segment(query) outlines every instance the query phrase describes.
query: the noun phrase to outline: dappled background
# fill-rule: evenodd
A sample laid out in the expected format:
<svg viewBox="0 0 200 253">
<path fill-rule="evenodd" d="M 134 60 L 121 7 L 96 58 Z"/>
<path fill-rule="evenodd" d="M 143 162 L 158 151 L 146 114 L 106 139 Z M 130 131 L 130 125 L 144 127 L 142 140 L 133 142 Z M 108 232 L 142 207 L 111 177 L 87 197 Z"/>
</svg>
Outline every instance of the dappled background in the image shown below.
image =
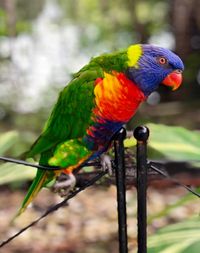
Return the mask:
<svg viewBox="0 0 200 253">
<path fill-rule="evenodd" d="M 134 119 L 129 123 L 128 128 L 133 129 L 137 124 L 152 122 L 183 126 L 193 130 L 200 130 L 200 124 L 200 0 L 150 0 L 146 1 L 132 0 L 37 0 L 33 1 L 19 0 L 0 0 L 0 134 L 1 140 L 0 153 L 8 156 L 15 157 L 27 150 L 39 134 L 50 112 L 52 106 L 56 101 L 58 93 L 70 79 L 71 73 L 75 72 L 88 62 L 91 57 L 106 52 L 124 48 L 131 44 L 138 43 L 152 43 L 171 49 L 181 56 L 185 64 L 184 81 L 181 89 L 173 93 L 163 88 L 153 93 L 146 103 L 142 106 Z M 70 207 L 50 217 L 44 223 L 23 235 L 2 252 L 116 252 L 117 238 L 115 187 L 99 189 L 92 189 L 83 194 L 71 203 Z M 0 204 L 0 236 L 2 240 L 36 217 L 50 205 L 59 200 L 57 196 L 44 190 L 41 194 L 32 210 L 30 210 L 9 229 L 8 224 L 21 202 L 32 177 L 32 173 L 27 172 L 23 181 L 20 175 L 16 175 L 19 180 L 12 180 L 15 175 L 9 176 L 6 180 L 1 181 Z M 134 218 L 135 212 L 135 198 L 134 193 L 132 189 L 128 194 L 130 234 L 130 247 L 134 247 L 136 226 Z M 152 208 L 150 212 L 155 212 L 167 205 L 158 190 L 152 190 L 150 201 Z M 187 206 L 182 209 L 182 217 L 176 215 L 177 209 L 170 217 L 156 221 L 151 228 L 151 232 L 174 219 L 185 218 L 191 211 Z M 179 189 L 173 190 L 167 190 L 165 200 L 169 199 L 170 203 L 177 200 L 184 193 Z M 156 205 L 152 204 L 157 200 Z M 193 206 L 192 211 L 196 210 Z"/>
</svg>

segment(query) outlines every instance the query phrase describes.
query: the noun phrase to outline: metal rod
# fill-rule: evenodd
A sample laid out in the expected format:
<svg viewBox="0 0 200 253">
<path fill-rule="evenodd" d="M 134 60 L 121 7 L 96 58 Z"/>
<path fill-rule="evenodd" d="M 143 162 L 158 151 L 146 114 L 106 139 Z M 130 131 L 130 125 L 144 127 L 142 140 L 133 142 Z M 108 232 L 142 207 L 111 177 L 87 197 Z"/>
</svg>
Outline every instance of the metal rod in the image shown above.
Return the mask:
<svg viewBox="0 0 200 253">
<path fill-rule="evenodd" d="M 124 152 L 124 144 L 123 142 L 126 136 L 126 131 L 123 127 L 117 134 L 115 140 L 114 139 L 115 159 L 115 164 L 116 184 L 117 190 L 118 220 L 118 226 L 119 246 L 119 253 L 126 253 L 128 252 L 127 231 L 127 226 L 126 205 L 126 192 L 125 177 L 125 173 Z"/>
<path fill-rule="evenodd" d="M 140 126 L 136 128 L 134 132 L 134 136 L 137 140 L 137 211 L 138 233 L 138 239 L 137 237 L 138 245 L 138 253 L 147 253 L 147 205 L 146 201 L 147 197 L 147 141 L 149 136 L 149 132 L 148 128 L 143 126 Z"/>
</svg>

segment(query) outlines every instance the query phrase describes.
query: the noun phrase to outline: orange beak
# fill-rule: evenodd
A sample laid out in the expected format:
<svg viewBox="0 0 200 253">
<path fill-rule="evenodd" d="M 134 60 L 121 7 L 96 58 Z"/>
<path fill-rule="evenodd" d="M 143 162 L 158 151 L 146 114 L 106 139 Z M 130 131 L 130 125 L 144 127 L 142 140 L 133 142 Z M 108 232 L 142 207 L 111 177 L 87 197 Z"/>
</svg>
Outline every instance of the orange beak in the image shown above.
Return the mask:
<svg viewBox="0 0 200 253">
<path fill-rule="evenodd" d="M 173 91 L 177 89 L 178 89 L 182 82 L 182 72 L 180 70 L 176 70 L 174 71 L 167 76 L 162 82 L 162 84 L 163 84 L 167 86 L 172 87 L 172 89 Z"/>
</svg>

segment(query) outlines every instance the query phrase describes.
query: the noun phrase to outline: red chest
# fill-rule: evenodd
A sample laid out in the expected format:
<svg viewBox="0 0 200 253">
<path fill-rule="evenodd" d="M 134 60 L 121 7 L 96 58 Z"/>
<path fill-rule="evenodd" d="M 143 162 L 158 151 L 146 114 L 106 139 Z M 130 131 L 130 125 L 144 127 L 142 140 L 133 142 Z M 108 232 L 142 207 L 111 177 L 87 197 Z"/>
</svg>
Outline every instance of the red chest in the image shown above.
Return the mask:
<svg viewBox="0 0 200 253">
<path fill-rule="evenodd" d="M 141 102 L 145 100 L 146 98 L 141 90 L 131 81 L 122 73 L 118 73 L 114 72 L 113 75 L 106 73 L 104 79 L 97 79 L 96 85 L 94 90 L 96 106 L 94 113 L 98 116 L 100 116 L 105 119 L 112 121 L 116 121 L 125 122 L 129 121 L 136 111 Z"/>
</svg>

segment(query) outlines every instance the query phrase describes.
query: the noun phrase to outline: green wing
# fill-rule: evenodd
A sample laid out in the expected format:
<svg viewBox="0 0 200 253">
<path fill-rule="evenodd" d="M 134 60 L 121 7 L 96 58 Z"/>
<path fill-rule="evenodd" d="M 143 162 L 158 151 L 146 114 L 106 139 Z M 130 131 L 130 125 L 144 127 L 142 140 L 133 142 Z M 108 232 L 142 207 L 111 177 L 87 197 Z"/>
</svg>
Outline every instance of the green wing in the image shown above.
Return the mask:
<svg viewBox="0 0 200 253">
<path fill-rule="evenodd" d="M 99 77 L 103 77 L 103 72 L 101 68 L 96 66 L 92 66 L 88 65 L 88 67 L 82 71 L 78 72 L 75 76 L 73 80 L 65 87 L 61 93 L 55 106 L 49 118 L 41 135 L 33 145 L 30 150 L 27 154 L 27 157 L 32 157 L 38 154 L 42 154 L 40 162 L 42 164 L 46 164 L 48 158 L 50 158 L 55 149 L 58 144 L 67 140 L 72 139 L 78 138 L 83 136 L 91 121 L 91 113 L 94 106 L 94 81 Z"/>
</svg>

